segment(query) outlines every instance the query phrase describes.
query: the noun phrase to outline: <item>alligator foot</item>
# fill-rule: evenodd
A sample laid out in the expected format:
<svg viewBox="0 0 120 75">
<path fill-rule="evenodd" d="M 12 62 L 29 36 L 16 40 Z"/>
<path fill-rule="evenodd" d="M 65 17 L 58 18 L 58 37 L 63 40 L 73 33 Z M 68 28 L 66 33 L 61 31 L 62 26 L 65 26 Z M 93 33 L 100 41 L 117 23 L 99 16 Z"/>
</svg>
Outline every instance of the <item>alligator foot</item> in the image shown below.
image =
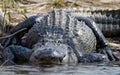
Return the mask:
<svg viewBox="0 0 120 75">
<path fill-rule="evenodd" d="M 29 61 L 29 59 L 32 53 L 32 50 L 25 47 L 20 46 L 16 45 L 11 45 L 7 47 L 6 47 L 3 52 L 4 57 L 3 61 L 4 60 L 5 65 L 12 65 L 16 63 L 21 63 L 19 64 Z"/>
<path fill-rule="evenodd" d="M 10 49 L 10 48 L 7 47 L 3 52 L 4 57 L 3 61 L 4 60 L 3 64 L 6 65 L 13 65 L 14 64 L 13 59 L 14 61 L 14 55 Z"/>
<path fill-rule="evenodd" d="M 89 63 L 100 62 L 98 63 L 102 62 L 105 63 L 103 62 L 107 62 L 108 58 L 103 54 L 97 53 L 87 53 L 83 54 L 83 56 L 81 58 L 81 62 L 84 63 Z"/>
<path fill-rule="evenodd" d="M 110 47 L 107 46 L 103 48 L 102 52 L 107 56 L 110 61 L 116 61 L 120 60 L 120 59 L 115 56 L 111 50 Z"/>
<path fill-rule="evenodd" d="M 11 45 L 6 48 L 7 49 L 8 49 L 13 53 L 14 57 L 14 61 L 16 62 L 25 61 L 23 62 L 28 61 L 29 61 L 29 59 L 32 53 L 32 50 L 28 48 L 17 45 Z"/>
</svg>

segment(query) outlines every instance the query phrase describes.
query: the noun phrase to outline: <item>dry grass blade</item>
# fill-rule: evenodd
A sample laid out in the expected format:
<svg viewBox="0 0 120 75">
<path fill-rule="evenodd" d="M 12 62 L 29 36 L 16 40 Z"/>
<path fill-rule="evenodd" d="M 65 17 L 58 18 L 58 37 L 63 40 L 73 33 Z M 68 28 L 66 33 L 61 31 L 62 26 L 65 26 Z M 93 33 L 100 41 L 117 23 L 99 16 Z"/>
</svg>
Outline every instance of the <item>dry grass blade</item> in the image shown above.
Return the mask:
<svg viewBox="0 0 120 75">
<path fill-rule="evenodd" d="M 0 65 L 0 72 L 4 69 L 2 68 L 9 60 L 10 59 L 7 60 L 3 63 Z"/>
<path fill-rule="evenodd" d="M 11 37 L 19 33 L 20 32 L 21 32 L 27 29 L 28 28 L 24 28 L 10 35 L 6 36 L 0 37 L 0 39 L 3 39 Z"/>
<path fill-rule="evenodd" d="M 3 67 L 8 61 L 11 61 L 9 59 L 7 60 L 0 65 L 0 72 L 4 71 L 3 70 L 2 66 Z M 12 62 L 12 63 L 16 65 L 16 63 Z"/>
<path fill-rule="evenodd" d="M 109 43 L 110 45 L 116 47 L 120 47 L 120 44 L 113 43 Z"/>
<path fill-rule="evenodd" d="M 4 48 L 0 43 L 0 50 L 4 50 Z"/>
</svg>

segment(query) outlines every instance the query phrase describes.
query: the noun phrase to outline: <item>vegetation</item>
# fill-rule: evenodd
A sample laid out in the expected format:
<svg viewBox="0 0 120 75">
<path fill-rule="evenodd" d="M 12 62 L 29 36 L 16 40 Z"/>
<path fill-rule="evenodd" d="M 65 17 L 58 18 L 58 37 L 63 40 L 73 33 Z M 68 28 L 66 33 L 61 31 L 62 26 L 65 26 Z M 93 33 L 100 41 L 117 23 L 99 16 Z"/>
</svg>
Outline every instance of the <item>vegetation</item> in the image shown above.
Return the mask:
<svg viewBox="0 0 120 75">
<path fill-rule="evenodd" d="M 50 4 L 57 7 L 62 6 L 65 4 L 65 0 L 49 0 Z"/>
<path fill-rule="evenodd" d="M 4 13 L 4 17 L 3 15 L 4 18 L 2 24 L 0 24 L 2 26 L 0 26 L 2 31 L 3 31 L 4 34 L 5 32 L 9 31 L 9 26 L 11 22 L 13 19 L 11 14 L 13 13 L 11 12 L 17 12 L 23 15 L 25 20 L 27 18 L 26 13 L 27 12 L 25 7 L 21 9 L 23 10 L 21 11 L 17 10 L 20 8 L 18 4 L 16 4 L 20 1 L 23 1 L 21 0 L 0 0 L 0 5 L 2 6 L 0 6 Z"/>
<path fill-rule="evenodd" d="M 101 0 L 92 0 L 93 2 L 97 2 Z"/>
<path fill-rule="evenodd" d="M 0 6 L 2 9 L 4 13 L 4 20 L 3 24 L 1 24 L 0 25 L 2 25 L 2 32 L 3 31 L 7 32 L 5 31 L 7 30 L 8 32 L 8 30 L 7 28 L 6 30 L 6 25 L 10 25 L 11 23 L 15 18 L 12 17 L 14 16 L 10 14 L 16 13 L 20 13 L 19 14 L 23 15 L 23 19 L 26 19 L 28 17 L 26 16 L 27 8 L 25 7 L 19 7 L 19 3 L 21 2 L 22 3 L 26 1 L 26 2 L 29 0 L 0 0 Z M 55 7 L 59 8 L 66 7 L 66 6 L 68 7 L 72 7 L 81 6 L 77 4 L 77 1 L 79 0 L 75 0 L 72 2 L 66 2 L 66 0 L 48 0 L 49 4 L 47 4 L 52 6 L 50 7 Z M 7 22 L 4 21 L 6 21 L 7 19 Z"/>
<path fill-rule="evenodd" d="M 78 0 L 74 0 L 73 2 L 62 0 L 48 0 L 51 6 L 56 7 L 67 7 L 65 6 L 70 7 L 72 7 L 81 6 L 78 4 L 77 3 Z"/>
</svg>

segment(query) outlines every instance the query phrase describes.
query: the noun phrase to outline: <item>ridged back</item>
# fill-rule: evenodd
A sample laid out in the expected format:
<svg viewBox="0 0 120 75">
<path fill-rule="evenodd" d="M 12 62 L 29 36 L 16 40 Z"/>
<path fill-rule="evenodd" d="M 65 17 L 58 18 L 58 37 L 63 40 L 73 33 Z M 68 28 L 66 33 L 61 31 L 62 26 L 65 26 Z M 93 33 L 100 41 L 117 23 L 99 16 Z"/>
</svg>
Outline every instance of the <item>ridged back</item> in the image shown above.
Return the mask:
<svg viewBox="0 0 120 75">
<path fill-rule="evenodd" d="M 55 38 L 53 39 L 57 42 L 56 43 L 59 41 L 60 41 L 69 45 L 72 49 L 76 50 L 80 50 L 80 52 L 84 53 L 94 51 L 96 48 L 96 38 L 93 33 L 91 29 L 82 21 L 78 21 L 74 16 L 70 16 L 69 12 L 65 10 L 58 10 L 54 11 L 48 12 L 48 14 L 43 16 L 44 17 L 40 17 L 36 19 L 36 23 L 29 31 L 27 35 L 29 35 L 28 40 L 30 36 L 31 36 L 35 38 L 35 37 L 29 34 L 32 32 L 33 32 L 37 33 L 39 37 L 42 37 L 35 42 L 39 42 L 38 41 L 42 43 L 41 39 L 45 39 L 44 40 L 51 38 Z"/>
<path fill-rule="evenodd" d="M 75 16 L 80 17 L 78 16 L 83 17 L 89 17 L 95 21 L 95 22 L 98 26 L 105 36 L 109 37 L 116 36 L 120 36 L 119 32 L 120 34 L 120 9 L 106 10 L 108 9 L 104 10 L 100 10 L 102 9 L 96 10 L 88 10 L 74 9 L 76 10 L 72 9 L 74 10 L 70 9 L 72 10 L 67 10 L 69 13 Z"/>
</svg>

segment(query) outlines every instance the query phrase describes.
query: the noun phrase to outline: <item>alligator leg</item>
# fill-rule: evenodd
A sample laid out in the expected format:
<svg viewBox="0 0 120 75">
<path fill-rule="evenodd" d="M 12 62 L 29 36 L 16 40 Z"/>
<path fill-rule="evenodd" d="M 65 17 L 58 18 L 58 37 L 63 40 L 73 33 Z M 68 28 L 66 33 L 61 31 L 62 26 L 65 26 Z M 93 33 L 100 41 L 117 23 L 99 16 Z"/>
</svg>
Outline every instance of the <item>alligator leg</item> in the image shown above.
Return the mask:
<svg viewBox="0 0 120 75">
<path fill-rule="evenodd" d="M 21 40 L 16 40 L 20 38 L 16 38 L 16 36 L 15 35 L 21 32 L 27 28 L 23 28 L 25 29 L 22 29 L 12 34 L 7 36 L 1 37 L 0 38 L 1 39 L 5 39 L 3 40 L 2 41 L 1 43 L 4 48 L 5 48 L 11 44 L 16 44 L 20 42 L 17 42 Z"/>
<path fill-rule="evenodd" d="M 24 28 L 30 29 L 34 24 L 37 17 L 42 16 L 40 15 L 35 15 L 37 16 L 32 16 L 27 19 L 24 21 L 20 23 L 10 30 L 10 33 L 15 33 L 15 32 Z"/>
<path fill-rule="evenodd" d="M 0 37 L 0 39 L 5 39 L 2 41 L 2 45 L 5 47 L 10 46 L 8 45 L 13 44 L 14 39 L 13 41 L 14 38 L 21 39 L 21 37 L 23 37 L 26 32 L 34 25 L 35 22 L 36 24 L 36 18 L 40 17 L 38 18 L 42 17 L 42 14 L 37 15 L 33 16 L 30 17 L 26 20 L 20 23 L 10 30 L 10 34 L 6 37 Z M 9 38 L 9 36 L 10 36 L 10 37 Z"/>
<path fill-rule="evenodd" d="M 101 48 L 103 48 L 102 52 L 108 56 L 109 60 L 113 61 L 118 60 L 119 60 L 113 53 L 110 48 L 108 44 L 108 41 L 107 41 L 102 33 L 95 23 L 91 18 L 88 18 L 78 17 L 78 20 L 82 21 L 86 21 L 85 22 L 88 26 L 89 27 L 91 28 L 96 37 L 100 44 Z"/>
<path fill-rule="evenodd" d="M 3 49 L 3 57 L 5 65 L 13 65 L 14 63 L 14 55 L 10 49 L 10 48 L 7 47 L 4 51 Z"/>
<path fill-rule="evenodd" d="M 5 60 L 7 64 L 7 65 L 11 65 L 15 63 L 14 62 L 18 63 L 22 63 L 23 62 L 24 64 L 25 61 L 29 61 L 29 59 L 32 53 L 32 50 L 25 47 L 20 46 L 16 45 L 11 45 L 6 48 L 5 49 L 3 53 L 4 53 Z"/>
</svg>

